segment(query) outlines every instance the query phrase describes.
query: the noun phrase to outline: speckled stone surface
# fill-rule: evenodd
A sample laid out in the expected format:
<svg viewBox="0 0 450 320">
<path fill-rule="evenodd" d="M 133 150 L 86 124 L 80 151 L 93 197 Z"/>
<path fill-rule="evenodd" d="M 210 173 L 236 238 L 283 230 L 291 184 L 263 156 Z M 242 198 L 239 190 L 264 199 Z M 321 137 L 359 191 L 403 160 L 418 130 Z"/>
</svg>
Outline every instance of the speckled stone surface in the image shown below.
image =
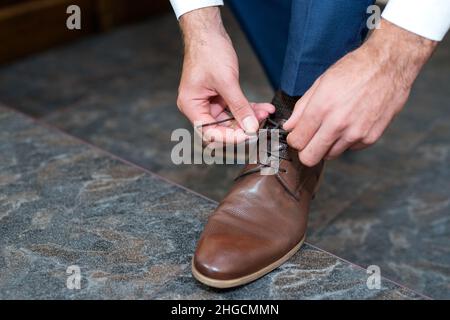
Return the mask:
<svg viewBox="0 0 450 320">
<path fill-rule="evenodd" d="M 247 286 L 232 290 L 212 290 L 196 282 L 190 274 L 190 260 L 200 231 L 215 203 L 164 181 L 137 168 L 124 163 L 59 132 L 42 126 L 23 116 L 0 107 L 0 299 L 177 299 L 182 298 L 205 299 L 257 299 L 262 298 L 289 299 L 420 299 L 424 297 L 384 279 L 380 290 L 369 290 L 366 285 L 367 274 L 364 270 L 341 260 L 321 250 L 307 245 L 286 264 L 266 277 Z M 67 275 L 65 270 L 73 264 L 81 268 L 81 289 L 73 290 L 66 288 Z"/>
<path fill-rule="evenodd" d="M 450 134 L 445 124 L 449 122 L 450 40 L 447 36 L 419 77 L 407 105 L 376 146 L 362 152 L 345 154 L 339 160 L 328 163 L 324 182 L 312 207 L 308 233 L 310 242 L 363 266 L 374 264 L 379 265 L 384 275 L 435 298 L 450 298 L 450 242 L 448 178 Z M 160 18 L 114 31 L 108 34 L 97 36 L 33 57 L 0 70 L 0 100 L 22 110 L 40 117 L 46 121 L 107 150 L 216 200 L 220 200 L 227 191 L 239 168 L 235 166 L 173 165 L 170 160 L 170 150 L 174 144 L 169 139 L 174 128 L 190 128 L 189 124 L 177 110 L 175 100 L 180 68 L 181 51 L 176 22 L 169 14 Z M 231 34 L 241 62 L 241 83 L 251 100 L 266 101 L 270 99 L 271 90 L 257 61 L 234 20 L 225 12 L 226 25 Z"/>
<path fill-rule="evenodd" d="M 393 123 L 377 145 L 362 152 L 345 154 L 343 158 L 330 164 L 357 169 L 361 165 L 371 172 L 368 176 L 363 173 L 360 178 L 366 179 L 362 186 L 366 186 L 357 198 L 348 202 L 335 218 L 320 225 L 316 232 L 310 236 L 309 241 L 346 259 L 364 266 L 375 264 L 380 266 L 383 274 L 388 277 L 435 298 L 450 299 L 450 116 L 449 111 L 450 102 L 450 40 L 448 36 L 441 44 L 418 78 L 406 107 Z M 328 205 L 328 203 L 314 202 L 313 209 L 322 212 Z M 324 188 L 330 188 L 330 181 L 325 177 Z M 351 185 L 340 189 L 339 192 L 348 192 Z M 348 170 L 351 176 L 360 175 L 357 171 Z M 343 177 L 343 183 L 353 178 Z M 370 178 L 375 173 L 375 179 Z"/>
<path fill-rule="evenodd" d="M 435 122 L 426 138 L 416 146 L 415 151 L 408 159 L 403 158 L 405 167 L 394 176 L 389 174 L 381 176 L 341 213 L 337 219 L 309 238 L 313 243 L 349 260 L 362 265 L 379 264 L 384 275 L 437 298 L 446 299 L 450 298 L 450 172 L 450 118 Z"/>
</svg>

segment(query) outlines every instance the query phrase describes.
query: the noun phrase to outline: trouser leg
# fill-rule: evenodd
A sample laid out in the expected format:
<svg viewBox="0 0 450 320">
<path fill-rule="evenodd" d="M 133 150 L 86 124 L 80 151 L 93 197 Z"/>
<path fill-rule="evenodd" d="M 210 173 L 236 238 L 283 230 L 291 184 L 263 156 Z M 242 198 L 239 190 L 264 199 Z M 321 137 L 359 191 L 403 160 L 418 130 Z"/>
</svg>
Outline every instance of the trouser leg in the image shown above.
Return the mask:
<svg viewBox="0 0 450 320">
<path fill-rule="evenodd" d="M 294 96 L 303 95 L 323 72 L 347 53 L 359 47 L 367 34 L 366 22 L 368 17 L 367 8 L 374 3 L 374 0 L 293 0 L 292 5 L 288 40 L 280 84 L 280 88 L 289 95 Z"/>
<path fill-rule="evenodd" d="M 292 0 L 229 0 L 225 3 L 230 6 L 260 61 L 267 76 L 274 89 L 278 89 L 280 85 L 280 81 L 286 49 L 289 31 L 289 23 L 291 12 Z"/>
</svg>

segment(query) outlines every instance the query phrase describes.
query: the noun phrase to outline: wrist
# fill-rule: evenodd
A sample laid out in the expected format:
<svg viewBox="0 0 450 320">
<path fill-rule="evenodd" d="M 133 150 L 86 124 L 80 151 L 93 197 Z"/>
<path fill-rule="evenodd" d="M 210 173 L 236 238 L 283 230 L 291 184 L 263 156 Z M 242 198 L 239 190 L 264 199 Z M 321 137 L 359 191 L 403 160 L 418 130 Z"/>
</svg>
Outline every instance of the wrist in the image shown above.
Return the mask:
<svg viewBox="0 0 450 320">
<path fill-rule="evenodd" d="M 188 47 L 192 44 L 201 44 L 207 42 L 208 38 L 220 36 L 229 39 L 221 19 L 220 11 L 218 7 L 206 7 L 189 12 L 183 15 L 179 20 L 185 45 Z"/>
<path fill-rule="evenodd" d="M 383 19 L 381 23 L 381 28 L 375 30 L 363 47 L 376 56 L 376 63 L 388 65 L 391 69 L 395 69 L 400 72 L 404 81 L 406 86 L 411 86 L 423 66 L 431 56 L 438 43 L 415 34 L 393 24 L 388 21 Z"/>
</svg>

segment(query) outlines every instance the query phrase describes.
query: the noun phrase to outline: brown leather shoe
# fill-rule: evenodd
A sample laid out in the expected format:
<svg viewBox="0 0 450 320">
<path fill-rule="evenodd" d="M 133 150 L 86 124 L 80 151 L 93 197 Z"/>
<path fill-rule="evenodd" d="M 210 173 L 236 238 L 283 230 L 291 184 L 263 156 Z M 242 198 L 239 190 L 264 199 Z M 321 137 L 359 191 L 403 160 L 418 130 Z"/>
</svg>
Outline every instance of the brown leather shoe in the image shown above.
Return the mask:
<svg viewBox="0 0 450 320">
<path fill-rule="evenodd" d="M 316 166 L 310 168 L 303 165 L 299 162 L 297 152 L 286 145 L 285 134 L 280 143 L 280 160 L 278 173 L 271 175 L 261 175 L 260 170 L 266 165 L 260 164 L 248 164 L 238 177 L 235 184 L 215 211 L 210 217 L 199 241 L 192 263 L 192 271 L 195 278 L 206 285 L 219 288 L 227 288 L 242 285 L 258 279 L 281 265 L 299 250 L 305 238 L 310 201 L 317 190 L 323 170 L 323 162 Z M 281 128 L 282 119 L 272 119 L 265 125 L 268 130 Z"/>
</svg>

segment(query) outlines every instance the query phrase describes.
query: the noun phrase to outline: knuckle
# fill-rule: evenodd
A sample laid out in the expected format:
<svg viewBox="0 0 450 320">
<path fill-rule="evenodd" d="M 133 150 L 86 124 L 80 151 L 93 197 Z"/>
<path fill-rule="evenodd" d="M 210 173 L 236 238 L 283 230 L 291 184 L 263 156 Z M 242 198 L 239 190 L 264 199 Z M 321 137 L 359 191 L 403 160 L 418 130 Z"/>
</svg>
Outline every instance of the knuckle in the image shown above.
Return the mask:
<svg viewBox="0 0 450 320">
<path fill-rule="evenodd" d="M 349 126 L 349 122 L 348 118 L 344 115 L 338 114 L 330 114 L 326 119 L 327 123 L 329 123 L 331 128 L 332 132 L 337 133 L 341 133 L 346 130 Z"/>
<path fill-rule="evenodd" d="M 367 145 L 371 145 L 375 144 L 379 137 L 379 135 L 375 134 L 370 134 L 368 135 L 362 139 L 362 142 Z"/>
<path fill-rule="evenodd" d="M 293 148 L 297 150 L 301 150 L 301 146 L 302 148 L 300 141 L 294 135 L 290 134 L 287 137 L 287 141 L 289 145 Z"/>
<path fill-rule="evenodd" d="M 185 95 L 179 94 L 177 98 L 177 99 L 176 103 L 179 110 L 182 111 L 183 111 L 183 109 L 186 103 L 186 98 L 183 96 Z"/>
<path fill-rule="evenodd" d="M 313 111 L 307 110 L 304 112 L 304 116 L 303 120 L 305 123 L 309 123 L 309 126 L 314 127 L 319 127 L 322 121 L 322 117 L 320 112 L 314 113 Z"/>
<path fill-rule="evenodd" d="M 335 140 L 336 140 L 337 136 L 334 134 L 329 133 L 321 136 L 319 134 L 317 137 L 318 141 L 320 145 L 332 145 Z"/>
<path fill-rule="evenodd" d="M 178 108 L 182 113 L 188 107 L 192 100 L 192 96 L 189 94 L 189 90 L 186 88 L 180 88 L 178 91 L 177 101 L 176 102 Z"/>
<path fill-rule="evenodd" d="M 348 127 L 348 123 L 346 119 L 336 119 L 334 122 L 334 131 L 340 133 L 344 131 Z"/>
<path fill-rule="evenodd" d="M 343 136 L 344 140 L 349 143 L 354 143 L 360 141 L 363 137 L 362 132 L 359 130 L 353 130 L 347 133 Z"/>
<path fill-rule="evenodd" d="M 236 100 L 234 101 L 230 101 L 230 108 L 236 116 L 244 116 L 248 114 L 250 110 L 246 103 Z"/>
<path fill-rule="evenodd" d="M 235 112 L 240 112 L 245 111 L 247 106 L 239 100 L 234 98 L 230 98 L 228 103 L 231 109 Z"/>
<path fill-rule="evenodd" d="M 315 165 L 317 161 L 310 155 L 306 153 L 301 153 L 299 157 L 300 162 L 306 166 L 311 167 Z"/>
<path fill-rule="evenodd" d="M 320 105 L 319 109 L 318 107 L 318 112 L 323 114 L 324 115 L 331 116 L 336 109 L 333 99 L 335 98 L 326 95 L 321 99 L 322 103 Z"/>
<path fill-rule="evenodd" d="M 237 77 L 234 73 L 230 72 L 228 72 L 224 74 L 218 79 L 219 83 L 226 85 L 228 85 L 237 81 L 238 78 Z"/>
</svg>

